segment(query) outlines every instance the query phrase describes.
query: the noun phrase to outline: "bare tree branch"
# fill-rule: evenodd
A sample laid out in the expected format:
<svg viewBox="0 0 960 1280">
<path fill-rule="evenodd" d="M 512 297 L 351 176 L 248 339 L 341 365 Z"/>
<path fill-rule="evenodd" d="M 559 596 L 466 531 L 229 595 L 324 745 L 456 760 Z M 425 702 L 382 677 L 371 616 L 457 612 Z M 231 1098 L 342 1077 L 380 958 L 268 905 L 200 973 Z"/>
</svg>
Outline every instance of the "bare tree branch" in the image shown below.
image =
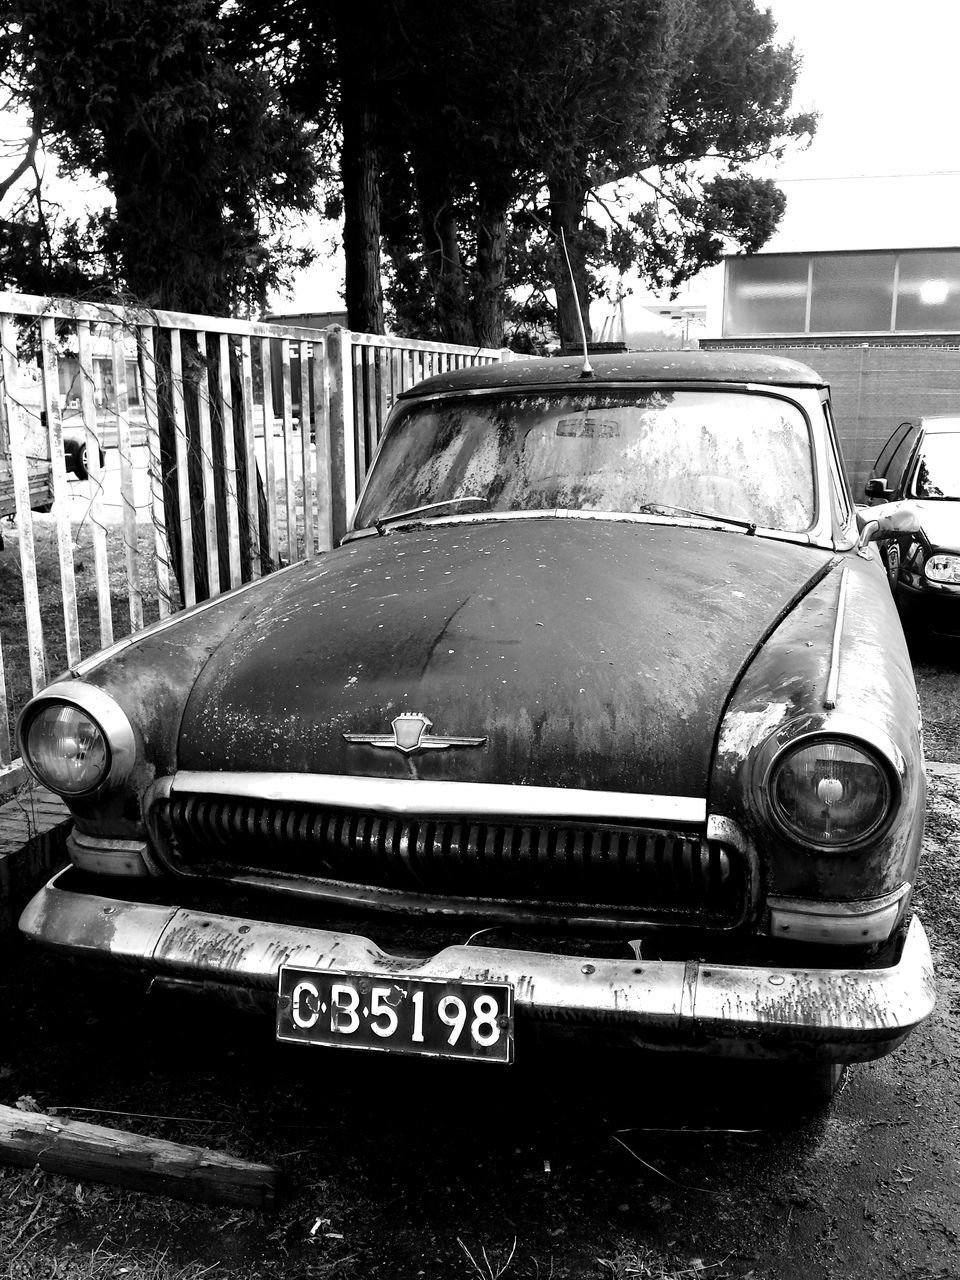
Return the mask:
<svg viewBox="0 0 960 1280">
<path fill-rule="evenodd" d="M 38 129 L 34 126 L 27 143 L 27 148 L 22 158 L 9 175 L 4 179 L 0 181 L 0 200 L 1 202 L 7 193 L 31 168 L 37 176 L 37 183 L 39 187 L 39 175 L 36 164 L 36 156 L 40 141 L 40 134 Z"/>
</svg>

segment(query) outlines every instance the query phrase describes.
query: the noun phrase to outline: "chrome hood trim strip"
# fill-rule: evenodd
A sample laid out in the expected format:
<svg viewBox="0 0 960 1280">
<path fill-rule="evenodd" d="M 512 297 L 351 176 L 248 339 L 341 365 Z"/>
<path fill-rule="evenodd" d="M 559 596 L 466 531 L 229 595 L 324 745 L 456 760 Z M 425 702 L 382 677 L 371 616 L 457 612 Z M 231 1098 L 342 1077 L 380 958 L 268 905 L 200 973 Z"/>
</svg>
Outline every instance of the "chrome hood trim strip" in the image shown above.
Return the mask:
<svg viewBox="0 0 960 1280">
<path fill-rule="evenodd" d="M 180 771 L 168 780 L 171 794 L 205 794 L 327 806 L 406 815 L 426 814 L 486 818 L 494 815 L 503 817 L 634 821 L 686 826 L 702 826 L 707 818 L 706 798 L 535 786 L 280 772 L 246 772 Z"/>
</svg>

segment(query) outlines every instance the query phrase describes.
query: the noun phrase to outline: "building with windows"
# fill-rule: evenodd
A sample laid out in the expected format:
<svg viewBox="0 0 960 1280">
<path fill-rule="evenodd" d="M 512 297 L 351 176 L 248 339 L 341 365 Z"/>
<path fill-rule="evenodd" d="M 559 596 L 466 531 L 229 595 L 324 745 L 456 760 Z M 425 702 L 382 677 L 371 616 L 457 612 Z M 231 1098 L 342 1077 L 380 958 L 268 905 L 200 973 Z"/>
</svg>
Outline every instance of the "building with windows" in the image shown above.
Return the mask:
<svg viewBox="0 0 960 1280">
<path fill-rule="evenodd" d="M 725 259 L 721 338 L 701 339 L 702 348 L 762 349 L 799 359 L 815 368 L 831 384 L 841 442 L 857 500 L 863 500 L 863 484 L 880 449 L 899 422 L 922 415 L 960 413 L 960 247 L 769 253 Z"/>
</svg>

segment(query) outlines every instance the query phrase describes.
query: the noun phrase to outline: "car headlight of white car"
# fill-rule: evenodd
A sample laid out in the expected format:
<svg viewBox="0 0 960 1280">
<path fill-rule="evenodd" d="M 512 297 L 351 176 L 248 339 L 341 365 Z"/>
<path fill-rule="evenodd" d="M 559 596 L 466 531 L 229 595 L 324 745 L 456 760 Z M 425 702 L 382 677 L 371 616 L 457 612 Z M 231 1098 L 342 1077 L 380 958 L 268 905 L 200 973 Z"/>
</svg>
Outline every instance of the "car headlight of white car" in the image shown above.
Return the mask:
<svg viewBox="0 0 960 1280">
<path fill-rule="evenodd" d="M 935 553 L 926 559 L 924 570 L 925 576 L 931 581 L 941 583 L 960 585 L 960 555 L 939 553 Z"/>
</svg>

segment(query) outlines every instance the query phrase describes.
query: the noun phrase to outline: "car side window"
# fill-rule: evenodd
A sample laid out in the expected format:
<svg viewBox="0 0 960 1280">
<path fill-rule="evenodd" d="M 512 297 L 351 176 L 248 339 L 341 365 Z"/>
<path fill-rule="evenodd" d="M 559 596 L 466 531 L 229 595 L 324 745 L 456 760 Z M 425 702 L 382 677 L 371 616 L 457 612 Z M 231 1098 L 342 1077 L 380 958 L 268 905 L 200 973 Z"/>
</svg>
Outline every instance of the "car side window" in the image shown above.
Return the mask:
<svg viewBox="0 0 960 1280">
<path fill-rule="evenodd" d="M 899 492 L 902 487 L 908 465 L 920 434 L 919 426 L 913 425 L 896 447 L 890 459 L 886 474 L 890 487 Z"/>
<path fill-rule="evenodd" d="M 895 451 L 909 433 L 914 424 L 908 421 L 900 424 L 894 431 L 888 439 L 875 462 L 871 477 L 883 478 L 888 475 L 892 456 Z"/>
</svg>

